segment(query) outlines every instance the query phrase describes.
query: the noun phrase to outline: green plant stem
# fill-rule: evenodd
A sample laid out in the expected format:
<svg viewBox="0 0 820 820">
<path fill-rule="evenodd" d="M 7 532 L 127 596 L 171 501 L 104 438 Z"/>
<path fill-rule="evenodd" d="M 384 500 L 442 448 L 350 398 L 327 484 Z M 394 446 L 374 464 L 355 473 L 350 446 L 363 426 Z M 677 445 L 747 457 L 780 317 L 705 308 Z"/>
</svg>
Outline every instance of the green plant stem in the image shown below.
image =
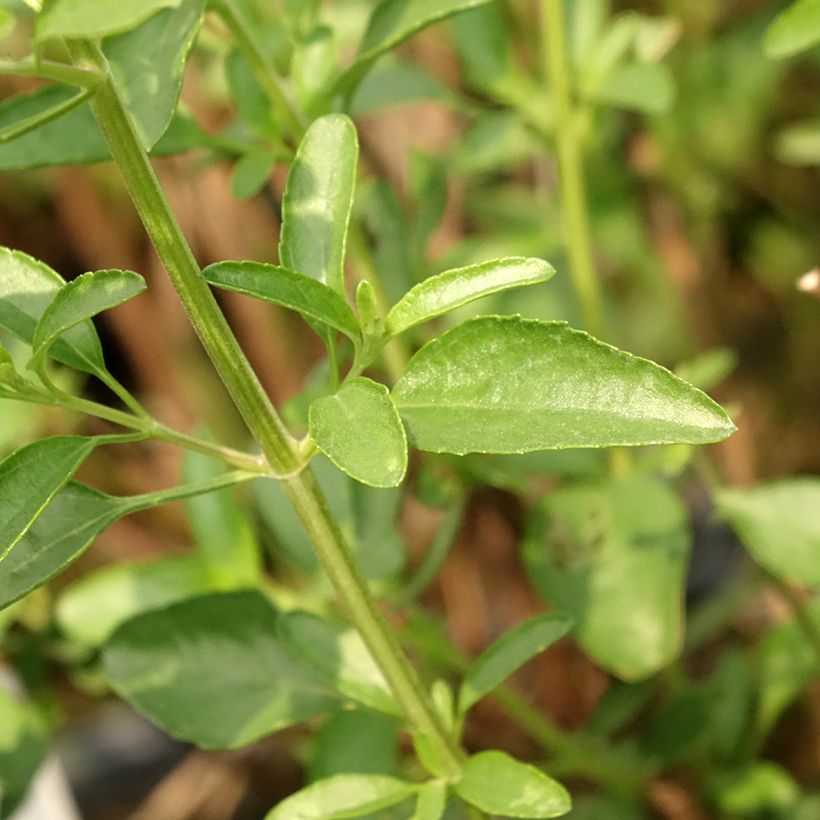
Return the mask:
<svg viewBox="0 0 820 820">
<path fill-rule="evenodd" d="M 45 125 L 77 107 L 87 100 L 92 92 L 86 89 L 81 91 L 72 97 L 44 111 L 0 129 L 0 144 L 9 142 Z"/>
<path fill-rule="evenodd" d="M 101 81 L 102 75 L 96 70 L 74 66 L 54 61 L 44 60 L 37 60 L 32 57 L 17 61 L 7 60 L 0 60 L 0 76 L 24 76 L 48 80 L 59 83 L 89 89 L 94 87 Z"/>
<path fill-rule="evenodd" d="M 311 471 L 300 462 L 298 447 L 271 403 L 227 323 L 202 275 L 130 120 L 99 47 L 87 41 L 73 41 L 70 46 L 74 62 L 103 71 L 106 76 L 91 101 L 91 107 L 146 230 L 201 341 L 242 416 L 274 470 L 279 474 L 298 473 L 283 482 L 284 489 L 314 545 L 321 563 L 352 620 L 381 669 L 410 724 L 435 742 L 452 778 L 458 775 L 464 755 L 443 725 L 395 635 L 378 608 Z"/>
<path fill-rule="evenodd" d="M 573 96 L 566 42 L 566 26 L 564 16 L 564 0 L 541 0 L 541 33 L 545 75 L 550 78 L 554 101 L 555 121 L 555 139 L 560 179 L 560 195 L 564 220 L 566 241 L 573 285 L 579 301 L 585 326 L 590 334 L 599 337 L 603 334 L 603 318 L 599 282 L 593 258 L 583 166 L 583 150 L 578 128 L 579 120 Z"/>
<path fill-rule="evenodd" d="M 260 477 L 258 474 L 250 473 L 241 470 L 222 474 L 202 481 L 179 485 L 168 489 L 121 498 L 127 504 L 129 509 L 134 512 L 162 504 L 183 500 L 190 497 L 218 490 L 232 487 Z"/>
</svg>

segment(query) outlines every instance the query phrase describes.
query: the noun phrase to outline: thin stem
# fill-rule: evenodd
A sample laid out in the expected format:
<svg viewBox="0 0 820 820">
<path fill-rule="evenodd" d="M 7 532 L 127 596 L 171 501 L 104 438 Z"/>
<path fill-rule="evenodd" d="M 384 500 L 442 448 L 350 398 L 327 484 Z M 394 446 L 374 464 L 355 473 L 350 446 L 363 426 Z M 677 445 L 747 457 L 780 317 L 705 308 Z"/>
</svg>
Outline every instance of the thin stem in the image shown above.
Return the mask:
<svg viewBox="0 0 820 820">
<path fill-rule="evenodd" d="M 811 614 L 805 601 L 791 585 L 764 569 L 764 575 L 767 581 L 787 604 L 791 610 L 797 624 L 800 628 L 807 642 L 820 660 L 820 629 Z"/>
<path fill-rule="evenodd" d="M 150 418 L 150 414 L 145 409 L 129 391 L 115 378 L 105 370 L 97 373 L 98 377 L 135 415 L 145 418 Z"/>
<path fill-rule="evenodd" d="M 9 142 L 45 125 L 77 107 L 87 100 L 92 92 L 86 89 L 66 100 L 44 111 L 14 123 L 0 130 L 0 144 Z"/>
<path fill-rule="evenodd" d="M 102 79 L 101 73 L 93 69 L 78 67 L 54 61 L 44 60 L 37 60 L 31 56 L 23 60 L 16 61 L 8 60 L 0 60 L 0 76 L 17 76 L 32 77 L 92 90 Z"/>
<path fill-rule="evenodd" d="M 227 473 L 201 481 L 176 486 L 168 489 L 130 496 L 121 499 L 127 503 L 130 510 L 134 512 L 161 504 L 182 500 L 194 496 L 235 486 L 260 477 L 258 474 L 250 473 L 241 470 Z"/>
<path fill-rule="evenodd" d="M 564 17 L 564 0 L 541 0 L 541 33 L 545 75 L 550 77 L 554 100 L 555 120 L 555 137 L 560 179 L 560 194 L 564 219 L 567 248 L 573 285 L 579 300 L 586 329 L 594 336 L 602 336 L 603 320 L 599 282 L 593 258 L 583 166 L 582 144 L 578 131 L 578 113 L 574 104 L 566 42 L 566 27 Z"/>
<path fill-rule="evenodd" d="M 298 446 L 269 400 L 217 304 L 201 273 L 131 122 L 99 48 L 86 40 L 69 44 L 75 63 L 90 65 L 106 74 L 90 105 L 140 217 L 198 335 L 238 409 L 272 467 L 280 474 L 300 470 Z M 312 542 L 327 575 L 383 674 L 412 727 L 428 736 L 436 744 L 452 778 L 460 772 L 463 754 L 440 720 L 421 683 L 371 593 L 311 471 L 306 469 L 283 481 L 284 489 Z"/>
</svg>

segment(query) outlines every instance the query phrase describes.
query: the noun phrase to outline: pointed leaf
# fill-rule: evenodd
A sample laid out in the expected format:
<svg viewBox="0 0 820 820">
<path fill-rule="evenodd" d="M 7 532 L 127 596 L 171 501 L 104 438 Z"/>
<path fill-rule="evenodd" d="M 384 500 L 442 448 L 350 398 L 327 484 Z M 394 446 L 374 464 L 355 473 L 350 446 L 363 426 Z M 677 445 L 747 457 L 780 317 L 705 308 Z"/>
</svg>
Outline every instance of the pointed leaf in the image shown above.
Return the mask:
<svg viewBox="0 0 820 820">
<path fill-rule="evenodd" d="M 76 436 L 56 436 L 40 440 L 16 450 L 0 463 L 0 499 L 3 523 L 0 529 L 0 562 L 5 561 L 12 549 L 29 530 L 48 504 L 92 451 L 96 443 L 95 439 Z M 0 563 L 3 579 L 1 583 L 5 585 L 7 569 L 5 563 Z"/>
<path fill-rule="evenodd" d="M 512 257 L 482 263 L 444 272 L 430 277 L 411 289 L 389 312 L 386 321 L 387 332 L 392 336 L 476 299 L 508 289 L 545 282 L 555 274 L 554 268 L 542 260 L 534 258 Z"/>
<path fill-rule="evenodd" d="M 275 731 L 321 713 L 338 702 L 330 689 L 286 650 L 276 636 L 278 613 L 260 592 L 244 591 L 209 595 L 178 602 L 162 610 L 142 614 L 121 625 L 103 649 L 103 671 L 117 692 L 171 735 L 206 748 L 238 748 Z"/>
<path fill-rule="evenodd" d="M 523 561 L 538 591 L 554 606 L 575 619 L 574 636 L 595 661 L 622 678 L 632 680 L 647 677 L 671 661 L 679 652 L 682 640 L 684 587 L 691 538 L 686 511 L 679 497 L 662 482 L 641 475 L 603 486 L 578 486 L 549 493 L 535 513 L 523 545 Z"/>
<path fill-rule="evenodd" d="M 386 387 L 363 377 L 357 377 L 344 384 L 336 394 L 318 399 L 311 404 L 309 412 L 309 425 L 311 437 L 318 447 L 341 469 L 360 482 L 377 487 L 397 486 L 403 478 L 407 467 L 407 444 L 403 426 Z"/>
<path fill-rule="evenodd" d="M 0 326 L 29 344 L 33 343 L 37 324 L 42 314 L 59 290 L 66 285 L 62 277 L 46 265 L 21 252 L 0 247 Z M 54 344 L 51 355 L 62 363 L 83 371 L 94 374 L 104 368 L 101 346 L 91 321 L 85 321 L 70 330 Z"/>
<path fill-rule="evenodd" d="M 469 667 L 459 693 L 459 713 L 464 714 L 477 702 L 492 691 L 520 667 L 568 633 L 572 626 L 572 620 L 560 614 L 546 613 L 525 620 L 493 642 Z"/>
<path fill-rule="evenodd" d="M 722 516 L 730 523 L 752 555 L 761 565 L 778 577 L 809 586 L 820 584 L 820 478 L 801 477 L 781 480 L 748 489 L 722 490 L 717 497 L 717 505 Z"/>
<path fill-rule="evenodd" d="M 455 790 L 462 799 L 487 813 L 522 818 L 549 818 L 561 816 L 569 812 L 571 808 L 570 795 L 562 785 L 535 767 L 520 762 L 500 751 L 485 751 L 470 757 L 463 769 L 461 777 L 455 784 Z"/>
<path fill-rule="evenodd" d="M 489 316 L 466 321 L 423 347 L 412 359 L 391 394 L 415 445 L 422 450 L 463 454 L 470 452 L 513 453 L 544 449 L 668 443 L 706 443 L 724 439 L 736 429 L 721 408 L 701 392 L 650 361 L 624 353 L 562 323 Z"/>
<path fill-rule="evenodd" d="M 425 783 L 419 788 L 415 811 L 411 820 L 440 820 L 444 815 L 446 805 L 447 791 L 445 782 L 441 780 L 433 780 Z"/>
<path fill-rule="evenodd" d="M 278 624 L 278 636 L 291 653 L 340 692 L 370 708 L 394 715 L 402 715 L 380 670 L 357 632 L 307 612 L 293 611 L 280 616 Z"/>
<path fill-rule="evenodd" d="M 765 50 L 768 57 L 775 58 L 782 58 L 791 56 L 813 46 L 820 41 L 820 0 L 797 0 L 778 15 L 767 31 L 765 39 Z"/>
<path fill-rule="evenodd" d="M 178 6 L 181 0 L 44 0 L 43 9 L 37 20 L 36 37 L 38 41 L 53 37 L 96 37 L 129 30 L 145 20 L 162 8 Z"/>
<path fill-rule="evenodd" d="M 266 820 L 341 820 L 358 817 L 400 803 L 414 793 L 417 787 L 405 781 L 383 775 L 347 774 L 320 780 L 282 801 L 266 816 Z"/>
<path fill-rule="evenodd" d="M 303 273 L 264 263 L 250 261 L 242 262 L 225 261 L 210 265 L 203 270 L 203 276 L 213 285 L 266 300 L 298 312 L 311 321 L 327 325 L 345 334 L 358 345 L 360 338 L 359 327 L 355 315 L 342 296 L 323 283 Z"/>
<path fill-rule="evenodd" d="M 32 345 L 33 353 L 30 367 L 36 369 L 42 362 L 52 344 L 77 325 L 105 310 L 116 306 L 141 293 L 145 288 L 145 281 L 141 276 L 130 271 L 112 270 L 102 270 L 83 274 L 60 289 L 42 313 L 35 329 Z"/>
<path fill-rule="evenodd" d="M 346 238 L 354 191 L 358 151 L 356 130 L 349 118 L 340 114 L 331 114 L 313 121 L 302 140 L 290 170 L 282 205 L 282 226 L 280 242 L 280 260 L 283 266 L 307 275 L 324 283 L 340 294 L 344 293 L 343 270 Z"/>
</svg>

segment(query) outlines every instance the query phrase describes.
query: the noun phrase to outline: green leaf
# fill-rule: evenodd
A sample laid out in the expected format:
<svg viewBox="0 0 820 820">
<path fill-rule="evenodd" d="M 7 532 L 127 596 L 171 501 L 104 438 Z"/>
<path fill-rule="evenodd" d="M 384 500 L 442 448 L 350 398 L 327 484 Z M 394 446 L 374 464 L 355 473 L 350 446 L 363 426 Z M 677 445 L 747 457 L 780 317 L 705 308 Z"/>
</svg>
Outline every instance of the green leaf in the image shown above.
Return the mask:
<svg viewBox="0 0 820 820">
<path fill-rule="evenodd" d="M 74 436 L 56 436 L 40 440 L 16 450 L 0 463 L 0 497 L 3 508 L 3 525 L 0 534 L 0 562 L 7 560 L 10 552 L 21 540 L 41 515 L 44 509 L 94 448 L 97 442 L 94 438 Z M 5 586 L 6 568 L 5 563 L 0 563 L 3 579 L 0 584 Z"/>
<path fill-rule="evenodd" d="M 459 692 L 458 707 L 459 714 L 464 714 L 477 702 L 492 691 L 520 667 L 568 633 L 572 626 L 572 620 L 557 613 L 547 613 L 529 618 L 510 630 L 495 641 L 470 665 Z"/>
<path fill-rule="evenodd" d="M 259 136 L 267 142 L 280 137 L 269 98 L 258 82 L 251 66 L 240 50 L 236 49 L 228 54 L 225 60 L 225 72 L 230 98 L 242 120 Z"/>
<path fill-rule="evenodd" d="M 425 100 L 436 100 L 453 104 L 457 99 L 453 92 L 443 82 L 416 63 L 403 60 L 385 58 L 384 62 L 370 70 L 358 86 L 348 108 L 350 114 L 356 118 L 369 116 L 399 105 Z"/>
<path fill-rule="evenodd" d="M 204 268 L 203 275 L 207 281 L 216 286 L 250 295 L 295 310 L 308 319 L 331 327 L 345 334 L 357 344 L 360 340 L 358 321 L 342 296 L 327 285 L 301 272 L 260 262 L 248 261 L 244 262 L 222 261 Z"/>
<path fill-rule="evenodd" d="M 282 205 L 282 226 L 279 249 L 281 265 L 323 282 L 340 294 L 344 293 L 343 269 L 347 231 L 353 199 L 358 151 L 356 130 L 349 118 L 340 114 L 331 114 L 315 120 L 307 131 L 300 144 L 289 174 Z"/>
<path fill-rule="evenodd" d="M 596 662 L 625 680 L 636 680 L 657 671 L 677 655 L 682 641 L 684 587 L 690 541 L 686 511 L 678 496 L 662 483 L 646 476 L 636 476 L 607 485 L 570 487 L 549 494 L 535 513 L 523 545 L 523 561 L 536 588 L 550 603 L 576 620 L 575 637 Z"/>
<path fill-rule="evenodd" d="M 447 790 L 445 782 L 440 780 L 432 780 L 425 783 L 419 788 L 415 812 L 411 820 L 440 820 L 444 815 L 446 804 Z"/>
<path fill-rule="evenodd" d="M 634 110 L 651 115 L 659 115 L 667 112 L 673 104 L 675 91 L 674 82 L 668 69 L 662 64 L 636 61 L 618 67 L 612 70 L 598 87 L 596 87 L 592 95 L 594 101 L 625 109 Z"/>
<path fill-rule="evenodd" d="M 448 312 L 478 298 L 509 289 L 548 281 L 555 273 L 554 268 L 542 260 L 533 258 L 509 257 L 447 271 L 430 277 L 414 287 L 389 311 L 386 321 L 387 332 L 391 335 L 400 333 L 416 325 Z"/>
<path fill-rule="evenodd" d="M 33 343 L 38 321 L 58 291 L 66 285 L 62 277 L 46 265 L 21 252 L 0 247 L 0 326 L 29 344 Z M 91 321 L 85 321 L 70 330 L 53 345 L 51 356 L 65 364 L 88 373 L 98 373 L 104 366 L 100 342 Z"/>
<path fill-rule="evenodd" d="M 820 478 L 801 477 L 780 480 L 748 489 L 732 489 L 720 491 L 717 496 L 717 505 L 722 517 L 728 520 L 752 555 L 762 566 L 778 577 L 809 586 L 820 584 Z"/>
<path fill-rule="evenodd" d="M 393 390 L 393 400 L 408 428 L 412 442 L 421 450 L 462 454 L 470 452 L 510 453 L 546 449 L 670 443 L 704 443 L 722 440 L 736 429 L 721 408 L 705 395 L 655 363 L 620 351 L 562 323 L 490 316 L 464 322 L 423 347 L 411 360 Z"/>
<path fill-rule="evenodd" d="M 382 775 L 370 775 L 350 774 L 336 776 L 318 781 L 284 800 L 266 815 L 266 820 L 342 820 L 346 818 L 353 818 L 391 806 L 403 801 L 414 793 L 417 787 L 405 781 Z"/>
<path fill-rule="evenodd" d="M 198 555 L 167 556 L 153 561 L 112 565 L 96 572 L 71 585 L 59 598 L 56 610 L 58 624 L 70 639 L 90 647 L 100 647 L 120 624 L 140 613 L 163 607 L 175 602 L 214 590 L 214 585 L 209 566 Z"/>
<path fill-rule="evenodd" d="M 402 424 L 385 386 L 363 377 L 357 377 L 345 383 L 336 394 L 315 400 L 310 406 L 309 417 L 310 436 L 318 447 L 342 470 L 358 481 L 376 487 L 397 486 L 404 477 L 407 467 L 407 442 Z"/>
<path fill-rule="evenodd" d="M 162 610 L 141 614 L 120 626 L 103 649 L 103 670 L 115 690 L 138 710 L 173 736 L 206 748 L 237 748 L 329 709 L 337 702 L 330 689 L 288 652 L 276 636 L 279 615 L 267 599 L 259 592 L 246 591 L 208 595 L 176 603 Z"/>
<path fill-rule="evenodd" d="M 0 810 L 3 818 L 18 817 L 14 810 L 24 799 L 48 749 L 46 723 L 37 707 L 31 703 L 19 699 L 7 692 L 5 685 L 0 687 Z"/>
<path fill-rule="evenodd" d="M 161 9 L 178 6 L 182 0 L 44 0 L 43 9 L 38 18 L 36 28 L 36 41 L 57 37 L 80 38 L 85 37 L 98 37 L 129 30 L 147 19 Z"/>
<path fill-rule="evenodd" d="M 562 785 L 538 769 L 518 761 L 503 752 L 494 750 L 479 753 L 469 758 L 454 789 L 461 798 L 485 812 L 513 817 L 530 818 L 549 818 L 561 816 L 569 812 L 571 807 L 570 795 Z"/>
<path fill-rule="evenodd" d="M 402 715 L 380 670 L 357 632 L 307 612 L 293 611 L 281 615 L 278 621 L 278 636 L 282 643 L 291 653 L 339 692 L 373 709 L 393 715 Z"/>
<path fill-rule="evenodd" d="M 32 360 L 28 366 L 35 370 L 41 365 L 52 344 L 76 326 L 105 310 L 121 304 L 142 292 L 146 287 L 144 279 L 140 275 L 130 271 L 112 270 L 102 270 L 83 274 L 60 289 L 42 313 L 35 329 L 32 344 Z M 102 354 L 96 365 L 99 370 L 105 370 Z"/>
<path fill-rule="evenodd" d="M 231 190 L 234 196 L 244 199 L 254 196 L 260 192 L 266 185 L 276 162 L 276 156 L 268 149 L 252 150 L 245 154 L 236 162 L 231 175 Z"/>
<path fill-rule="evenodd" d="M 769 58 L 782 58 L 791 56 L 815 45 L 820 39 L 820 0 L 797 0 L 777 16 L 767 31 L 765 39 L 765 52 Z"/>
</svg>

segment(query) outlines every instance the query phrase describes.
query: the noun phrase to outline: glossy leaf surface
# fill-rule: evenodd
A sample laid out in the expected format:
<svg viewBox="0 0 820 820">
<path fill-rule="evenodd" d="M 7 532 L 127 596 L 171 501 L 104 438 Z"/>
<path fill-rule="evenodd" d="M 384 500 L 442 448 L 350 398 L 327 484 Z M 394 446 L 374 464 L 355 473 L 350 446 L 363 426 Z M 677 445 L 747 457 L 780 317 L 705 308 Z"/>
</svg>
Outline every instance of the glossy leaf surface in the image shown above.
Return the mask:
<svg viewBox="0 0 820 820">
<path fill-rule="evenodd" d="M 547 613 L 529 618 L 504 634 L 491 644 L 469 667 L 459 693 L 458 708 L 461 714 L 465 714 L 470 707 L 492 691 L 520 667 L 568 633 L 572 626 L 572 621 L 563 615 L 552 613 Z"/>
<path fill-rule="evenodd" d="M 343 333 L 356 342 L 360 339 L 358 323 L 354 314 L 341 295 L 322 282 L 301 272 L 260 262 L 238 262 L 226 261 L 213 264 L 204 269 L 203 276 L 213 285 L 266 300 L 298 312 L 306 318 L 329 326 Z"/>
<path fill-rule="evenodd" d="M 794 55 L 820 42 L 820 0 L 796 0 L 788 8 L 781 12 L 769 28 L 765 40 L 765 50 L 768 57 L 782 58 Z"/>
<path fill-rule="evenodd" d="M 730 489 L 721 491 L 717 497 L 717 505 L 722 516 L 731 524 L 755 559 L 764 567 L 778 577 L 811 586 L 820 584 L 820 478 L 790 478 L 747 489 Z"/>
<path fill-rule="evenodd" d="M 562 785 L 535 767 L 520 762 L 500 751 L 485 751 L 470 757 L 464 766 L 461 777 L 455 784 L 455 790 L 462 799 L 488 813 L 521 818 L 549 818 L 561 816 L 569 812 L 571 807 L 570 795 Z"/>
<path fill-rule="evenodd" d="M 511 317 L 479 317 L 459 325 L 428 344 L 413 357 L 394 388 L 392 398 L 408 428 L 412 442 L 421 450 L 462 454 L 473 452 L 513 453 L 544 449 L 668 443 L 706 443 L 724 439 L 735 429 L 728 417 L 713 401 L 660 366 L 618 350 L 559 322 L 543 322 Z"/>
<path fill-rule="evenodd" d="M 287 651 L 276 636 L 278 613 L 262 594 L 249 591 L 208 595 L 179 602 L 161 610 L 142 614 L 121 625 L 103 649 L 103 670 L 116 691 L 140 711 L 173 736 L 207 748 L 234 748 L 246 745 L 270 733 L 331 708 L 337 700 L 330 689 Z"/>
<path fill-rule="evenodd" d="M 19 251 L 0 247 L 0 326 L 29 344 L 33 343 L 38 320 L 58 291 L 66 285 L 62 277 L 46 265 Z M 54 358 L 74 368 L 93 374 L 104 368 L 101 345 L 91 322 L 87 321 L 73 328 L 54 344 L 51 354 Z"/>
<path fill-rule="evenodd" d="M 309 427 L 311 437 L 318 447 L 341 469 L 360 482 L 377 487 L 397 486 L 404 476 L 407 466 L 407 444 L 402 423 L 385 386 L 363 377 L 357 377 L 344 384 L 336 394 L 318 399 L 312 403 L 309 413 Z"/>
<path fill-rule="evenodd" d="M 353 123 L 344 115 L 332 114 L 314 120 L 302 140 L 290 170 L 282 205 L 282 227 L 279 250 L 282 265 L 326 284 L 338 293 L 343 294 L 343 267 L 347 232 L 354 192 L 358 151 L 357 135 Z"/>
<path fill-rule="evenodd" d="M 77 325 L 99 313 L 122 303 L 142 292 L 146 288 L 144 278 L 130 271 L 102 270 L 84 274 L 62 287 L 44 310 L 36 326 L 32 343 L 32 366 L 39 364 L 47 354 L 50 347 L 58 338 Z"/>
<path fill-rule="evenodd" d="M 508 289 L 545 282 L 555 274 L 554 268 L 543 260 L 532 258 L 512 257 L 482 263 L 444 272 L 430 277 L 414 287 L 390 310 L 386 319 L 386 328 L 389 334 L 394 335 L 476 299 Z"/>
<path fill-rule="evenodd" d="M 346 774 L 320 780 L 282 801 L 266 816 L 266 820 L 340 820 L 357 817 L 397 804 L 413 794 L 416 789 L 414 785 L 396 778 L 380 775 Z"/>
<path fill-rule="evenodd" d="M 181 0 L 44 0 L 43 9 L 38 18 L 36 29 L 36 39 L 41 40 L 52 37 L 97 37 L 129 30 L 147 19 L 161 9 L 180 5 Z"/>
<path fill-rule="evenodd" d="M 677 495 L 660 481 L 638 476 L 608 485 L 562 489 L 547 495 L 533 518 L 523 549 L 523 561 L 537 589 L 550 603 L 575 619 L 574 637 L 599 664 L 626 680 L 640 679 L 656 671 L 674 658 L 681 646 L 683 623 L 683 596 L 690 541 L 686 511 Z"/>
</svg>

